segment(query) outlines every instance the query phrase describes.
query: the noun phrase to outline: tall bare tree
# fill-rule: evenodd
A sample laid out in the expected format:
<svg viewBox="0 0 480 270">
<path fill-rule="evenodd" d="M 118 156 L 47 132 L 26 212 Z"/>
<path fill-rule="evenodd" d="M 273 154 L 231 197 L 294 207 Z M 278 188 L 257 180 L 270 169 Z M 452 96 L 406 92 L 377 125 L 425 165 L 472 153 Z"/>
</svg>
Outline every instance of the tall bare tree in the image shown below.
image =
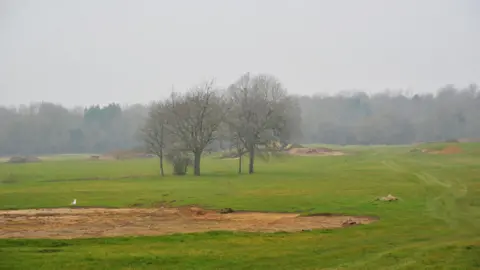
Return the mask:
<svg viewBox="0 0 480 270">
<path fill-rule="evenodd" d="M 165 131 L 165 127 L 167 124 L 167 116 L 166 112 L 165 103 L 159 102 L 152 104 L 147 120 L 146 118 L 145 126 L 142 128 L 141 133 L 144 141 L 146 145 L 147 151 L 159 157 L 160 172 L 161 176 L 164 176 L 164 159 L 166 147 L 167 135 Z"/>
<path fill-rule="evenodd" d="M 255 153 L 276 145 L 271 143 L 287 139 L 289 134 L 288 129 L 293 126 L 289 123 L 292 118 L 288 115 L 293 112 L 293 100 L 287 95 L 287 91 L 275 77 L 262 74 L 254 76 L 247 73 L 236 82 L 229 87 L 229 101 L 231 109 L 227 119 L 228 124 L 234 136 L 233 140 L 238 140 L 242 143 L 249 155 L 249 174 L 254 173 Z"/>
<path fill-rule="evenodd" d="M 172 93 L 171 98 L 165 102 L 167 125 L 165 125 L 166 130 L 180 141 L 184 150 L 193 153 L 194 159 L 194 175 L 200 175 L 200 163 L 202 154 L 206 147 L 216 139 L 217 132 L 225 116 L 227 108 L 222 93 L 214 88 L 213 81 L 196 86 L 185 93 Z"/>
</svg>

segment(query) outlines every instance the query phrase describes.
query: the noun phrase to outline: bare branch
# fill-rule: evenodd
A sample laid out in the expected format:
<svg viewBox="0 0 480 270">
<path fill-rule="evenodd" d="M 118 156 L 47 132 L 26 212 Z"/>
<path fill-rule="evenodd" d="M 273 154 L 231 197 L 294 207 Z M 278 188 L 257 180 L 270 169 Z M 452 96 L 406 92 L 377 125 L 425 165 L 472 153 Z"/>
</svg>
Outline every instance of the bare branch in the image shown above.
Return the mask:
<svg viewBox="0 0 480 270">
<path fill-rule="evenodd" d="M 186 150 L 194 153 L 194 171 L 195 175 L 200 175 L 200 159 L 202 154 L 206 147 L 212 143 L 216 138 L 216 134 L 226 114 L 227 107 L 224 98 L 218 90 L 214 89 L 213 80 L 196 86 L 185 93 L 181 93 L 173 92 L 170 98 L 165 104 L 165 116 L 167 124 L 165 126 L 169 133 L 178 138 Z"/>
<path fill-rule="evenodd" d="M 232 134 L 232 140 L 240 140 L 249 153 L 250 157 L 249 173 L 253 173 L 255 152 L 260 153 L 271 145 L 271 142 L 288 139 L 291 132 L 287 132 L 293 125 L 287 124 L 290 120 L 289 114 L 297 112 L 290 109 L 292 106 L 286 90 L 276 78 L 269 75 L 261 74 L 253 77 L 248 73 L 241 77 L 238 81 L 231 85 L 228 90 L 231 107 L 227 121 Z M 259 148 L 260 144 L 263 148 Z"/>
</svg>

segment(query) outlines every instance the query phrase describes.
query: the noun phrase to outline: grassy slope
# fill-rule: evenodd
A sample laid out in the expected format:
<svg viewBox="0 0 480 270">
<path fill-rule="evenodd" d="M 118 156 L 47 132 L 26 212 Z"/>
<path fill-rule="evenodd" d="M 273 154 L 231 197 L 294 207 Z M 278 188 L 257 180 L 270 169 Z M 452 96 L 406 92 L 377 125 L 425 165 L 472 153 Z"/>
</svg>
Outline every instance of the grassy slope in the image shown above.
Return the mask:
<svg viewBox="0 0 480 270">
<path fill-rule="evenodd" d="M 256 175 L 237 176 L 235 172 L 236 160 L 204 160 L 204 177 L 156 178 L 157 165 L 155 160 L 114 161 L 55 161 L 26 165 L 0 164 L 0 185 L 0 208 L 30 208 L 66 206 L 76 197 L 80 206 L 128 206 L 137 202 L 147 207 L 155 202 L 176 200 L 175 204 L 198 204 L 212 208 L 231 207 L 235 209 L 314 212 L 330 212 L 381 216 L 381 222 L 346 229 L 292 233 L 261 234 L 222 232 L 152 237 L 69 240 L 0 240 L 0 268 L 9 269 L 232 269 L 300 269 L 443 269 L 471 269 L 480 268 L 480 171 L 479 163 L 480 146 L 475 144 L 462 144 L 467 153 L 459 155 L 432 155 L 408 152 L 408 148 L 347 148 L 360 151 L 354 156 L 326 157 L 298 157 L 272 161 L 268 164 L 259 163 Z M 374 203 L 372 199 L 390 193 L 402 199 L 396 203 Z M 79 180 L 92 177 L 105 178 L 116 178 L 125 176 L 137 176 L 132 178 L 101 180 Z"/>
</svg>

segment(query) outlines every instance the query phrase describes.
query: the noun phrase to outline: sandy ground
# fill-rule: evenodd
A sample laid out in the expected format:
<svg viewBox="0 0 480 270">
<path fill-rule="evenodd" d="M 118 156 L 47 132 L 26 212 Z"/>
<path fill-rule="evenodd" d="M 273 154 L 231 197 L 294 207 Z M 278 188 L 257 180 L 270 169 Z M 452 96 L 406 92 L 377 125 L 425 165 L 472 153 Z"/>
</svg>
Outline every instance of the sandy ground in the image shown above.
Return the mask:
<svg viewBox="0 0 480 270">
<path fill-rule="evenodd" d="M 245 231 L 252 232 L 265 232 L 286 231 L 290 232 L 314 229 L 344 227 L 347 220 L 351 223 L 365 224 L 373 222 L 375 218 L 365 217 L 353 217 L 334 215 L 329 215 L 302 217 L 297 214 L 245 212 L 237 212 L 226 214 L 220 214 L 215 211 L 205 210 L 195 207 L 183 207 L 181 208 L 162 208 L 148 209 L 134 208 L 116 209 L 94 208 L 67 208 L 0 211 L 0 238 L 54 238 L 59 239 L 128 236 L 163 235 L 167 234 L 201 232 L 216 230 Z"/>
</svg>

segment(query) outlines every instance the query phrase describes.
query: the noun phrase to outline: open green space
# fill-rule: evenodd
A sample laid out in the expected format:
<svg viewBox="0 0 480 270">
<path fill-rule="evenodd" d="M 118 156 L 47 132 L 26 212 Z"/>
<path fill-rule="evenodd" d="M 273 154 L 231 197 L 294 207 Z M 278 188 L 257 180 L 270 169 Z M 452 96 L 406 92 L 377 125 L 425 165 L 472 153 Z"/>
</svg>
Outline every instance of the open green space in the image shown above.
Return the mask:
<svg viewBox="0 0 480 270">
<path fill-rule="evenodd" d="M 463 151 L 458 154 L 432 154 L 409 151 L 413 148 L 443 149 L 447 144 L 427 144 L 420 146 L 374 147 L 335 147 L 351 154 L 343 156 L 273 158 L 268 162 L 259 160 L 254 175 L 237 175 L 237 160 L 206 157 L 202 160 L 202 176 L 174 177 L 168 169 L 166 178 L 158 176 L 158 161 L 154 159 L 130 160 L 93 160 L 53 159 L 31 164 L 0 164 L 0 209 L 19 209 L 53 207 L 67 207 L 75 197 L 79 206 L 124 207 L 151 207 L 160 202 L 169 202 L 175 205 L 195 204 L 206 208 L 217 209 L 228 207 L 239 210 L 317 213 L 335 213 L 378 216 L 380 220 L 371 224 L 331 230 L 318 230 L 296 233 L 282 233 L 211 232 L 150 237 L 132 237 L 62 240 L 40 239 L 0 239 L 0 269 L 7 269 L 444 269 L 480 269 L 480 144 L 454 144 Z M 373 199 L 390 194 L 399 197 L 397 202 L 380 202 Z"/>
</svg>

